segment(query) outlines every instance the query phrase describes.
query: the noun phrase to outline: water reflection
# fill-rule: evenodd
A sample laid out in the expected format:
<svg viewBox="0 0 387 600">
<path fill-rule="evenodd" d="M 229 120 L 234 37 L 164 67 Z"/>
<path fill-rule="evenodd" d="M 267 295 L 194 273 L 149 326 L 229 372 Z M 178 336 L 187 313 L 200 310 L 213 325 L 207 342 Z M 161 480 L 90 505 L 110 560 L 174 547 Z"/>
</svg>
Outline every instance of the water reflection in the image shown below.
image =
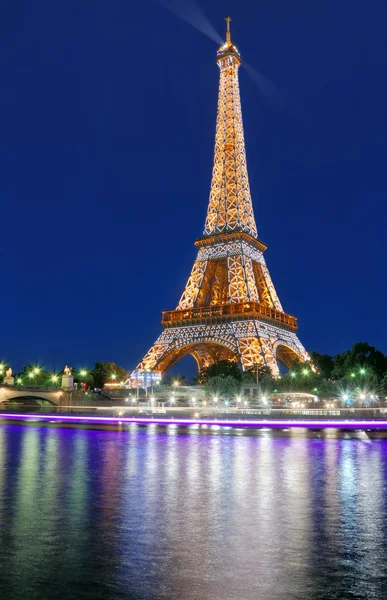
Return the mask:
<svg viewBox="0 0 387 600">
<path fill-rule="evenodd" d="M 0 595 L 8 600 L 27 598 L 160 599 L 288 599 L 385 598 L 386 528 L 387 443 L 354 436 L 350 439 L 329 437 L 320 439 L 301 431 L 284 437 L 274 432 L 235 434 L 196 430 L 182 432 L 176 428 L 139 427 L 131 424 L 126 431 L 95 431 L 38 427 L 0 426 Z"/>
</svg>

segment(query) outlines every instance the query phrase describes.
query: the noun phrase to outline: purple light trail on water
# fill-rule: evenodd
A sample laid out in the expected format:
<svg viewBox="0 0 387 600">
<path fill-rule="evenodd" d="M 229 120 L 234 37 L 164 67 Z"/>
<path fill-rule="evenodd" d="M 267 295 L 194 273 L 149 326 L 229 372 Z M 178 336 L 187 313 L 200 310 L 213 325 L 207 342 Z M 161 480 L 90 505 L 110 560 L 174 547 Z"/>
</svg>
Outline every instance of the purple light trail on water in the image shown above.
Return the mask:
<svg viewBox="0 0 387 600">
<path fill-rule="evenodd" d="M 326 420 L 310 420 L 306 421 L 298 420 L 252 420 L 248 421 L 230 420 L 224 420 L 218 419 L 214 420 L 192 419 L 182 419 L 130 417 L 105 417 L 54 415 L 27 415 L 4 413 L 0 413 L 0 419 L 19 420 L 54 421 L 86 423 L 117 424 L 131 423 L 140 424 L 175 425 L 187 426 L 190 425 L 209 425 L 235 427 L 243 427 L 288 428 L 292 427 L 315 428 L 369 429 L 387 429 L 387 420 L 383 421 L 367 421 L 353 420 L 349 421 L 341 420 L 332 421 Z"/>
</svg>

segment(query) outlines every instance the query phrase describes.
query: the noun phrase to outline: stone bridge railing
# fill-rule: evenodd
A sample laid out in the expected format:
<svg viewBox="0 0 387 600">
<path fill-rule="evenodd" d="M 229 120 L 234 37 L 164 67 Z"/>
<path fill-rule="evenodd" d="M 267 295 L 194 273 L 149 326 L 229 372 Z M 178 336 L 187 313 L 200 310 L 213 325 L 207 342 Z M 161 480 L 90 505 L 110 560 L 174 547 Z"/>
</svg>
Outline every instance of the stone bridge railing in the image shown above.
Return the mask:
<svg viewBox="0 0 387 600">
<path fill-rule="evenodd" d="M 23 392 L 60 392 L 61 389 L 51 386 L 46 386 L 16 385 L 10 385 L 0 384 L 0 389 L 10 390 L 14 391 Z"/>
</svg>

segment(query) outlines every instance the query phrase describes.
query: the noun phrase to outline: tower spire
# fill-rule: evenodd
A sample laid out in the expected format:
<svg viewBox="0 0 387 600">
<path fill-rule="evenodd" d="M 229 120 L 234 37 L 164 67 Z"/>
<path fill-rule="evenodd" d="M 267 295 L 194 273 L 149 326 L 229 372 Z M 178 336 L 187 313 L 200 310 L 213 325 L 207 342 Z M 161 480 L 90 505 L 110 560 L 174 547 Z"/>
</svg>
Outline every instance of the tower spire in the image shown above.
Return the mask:
<svg viewBox="0 0 387 600">
<path fill-rule="evenodd" d="M 210 198 L 204 232 L 205 236 L 230 232 L 243 231 L 257 239 L 257 230 L 253 210 L 248 177 L 238 76 L 238 72 L 241 61 L 238 49 L 231 41 L 230 23 L 231 18 L 227 16 L 227 42 L 217 50 L 217 61 L 220 71 L 217 123 L 216 127 L 214 161 L 210 194 Z"/>
<path fill-rule="evenodd" d="M 231 35 L 230 24 L 232 20 L 231 17 L 226 17 L 225 20 L 227 24 L 226 27 L 226 42 L 230 44 L 231 44 Z"/>
</svg>

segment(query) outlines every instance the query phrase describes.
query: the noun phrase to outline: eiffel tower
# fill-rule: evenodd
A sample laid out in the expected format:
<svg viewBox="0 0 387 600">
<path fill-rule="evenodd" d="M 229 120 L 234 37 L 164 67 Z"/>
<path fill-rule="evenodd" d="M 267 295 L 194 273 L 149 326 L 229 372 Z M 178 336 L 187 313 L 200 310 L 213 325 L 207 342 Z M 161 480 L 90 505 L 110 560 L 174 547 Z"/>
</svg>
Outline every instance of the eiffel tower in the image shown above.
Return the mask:
<svg viewBox="0 0 387 600">
<path fill-rule="evenodd" d="M 249 185 L 238 79 L 238 71 L 241 64 L 240 53 L 231 40 L 230 24 L 231 18 L 227 18 L 226 42 L 217 50 L 217 63 L 220 69 L 220 76 L 214 162 L 208 210 L 203 235 L 195 243 L 198 253 L 184 291 L 176 309 L 162 313 L 162 333 L 132 374 L 135 379 L 146 379 L 147 371 L 159 378 L 185 355 L 190 354 L 195 358 L 199 371 L 220 360 L 240 361 L 243 370 L 264 366 L 269 367 L 274 378 L 279 376 L 278 360 L 289 368 L 295 359 L 310 363 L 310 358 L 297 336 L 297 319 L 284 312 L 271 279 L 263 254 L 268 247 L 258 239 Z"/>
</svg>

